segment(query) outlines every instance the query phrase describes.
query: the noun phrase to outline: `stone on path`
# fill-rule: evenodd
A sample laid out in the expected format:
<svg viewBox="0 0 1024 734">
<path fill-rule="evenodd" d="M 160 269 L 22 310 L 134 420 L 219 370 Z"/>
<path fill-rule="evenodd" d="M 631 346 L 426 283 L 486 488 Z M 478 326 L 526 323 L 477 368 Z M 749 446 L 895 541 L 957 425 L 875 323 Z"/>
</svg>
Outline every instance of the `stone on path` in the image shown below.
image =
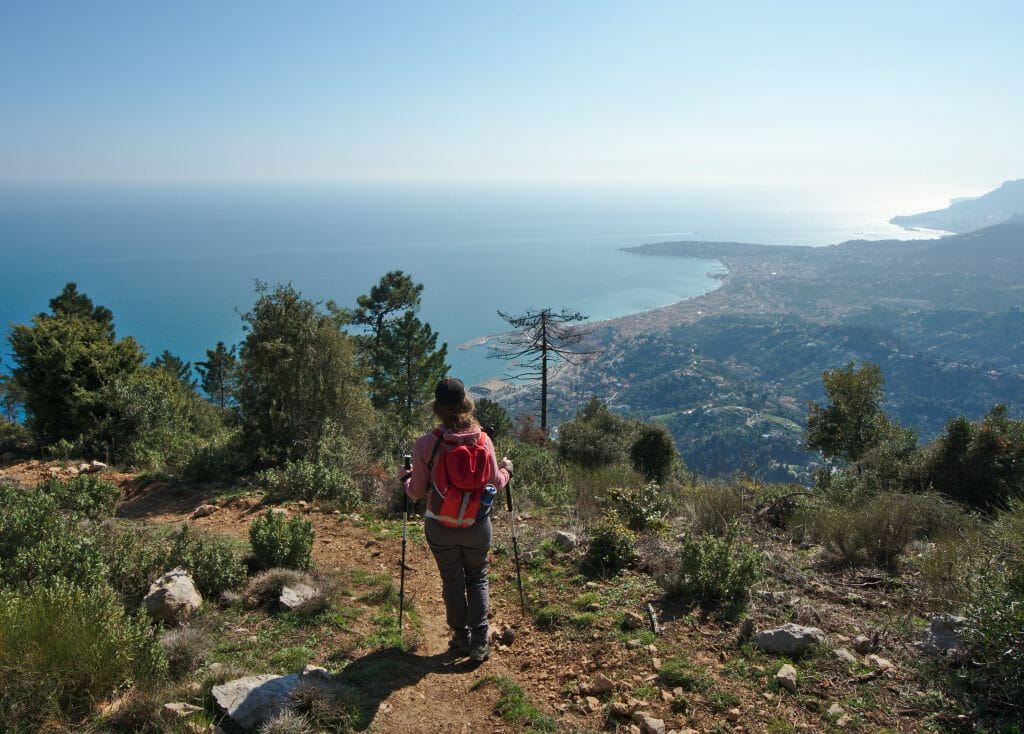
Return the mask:
<svg viewBox="0 0 1024 734">
<path fill-rule="evenodd" d="M 807 627 L 791 623 L 787 623 L 781 627 L 756 633 L 753 639 L 755 645 L 769 652 L 790 656 L 798 656 L 802 654 L 813 645 L 826 643 L 825 633 L 817 627 Z"/>
</svg>

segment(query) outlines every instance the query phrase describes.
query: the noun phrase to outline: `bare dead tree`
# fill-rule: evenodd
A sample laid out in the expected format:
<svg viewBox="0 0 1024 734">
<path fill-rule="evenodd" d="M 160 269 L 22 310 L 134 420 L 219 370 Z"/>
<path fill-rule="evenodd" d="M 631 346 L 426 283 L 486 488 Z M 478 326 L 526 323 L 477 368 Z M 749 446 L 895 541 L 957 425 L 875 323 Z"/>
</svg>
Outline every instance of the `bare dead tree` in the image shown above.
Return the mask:
<svg viewBox="0 0 1024 734">
<path fill-rule="evenodd" d="M 580 348 L 587 333 L 576 324 L 587 319 L 585 315 L 565 309 L 557 312 L 549 307 L 513 315 L 498 311 L 499 315 L 514 329 L 498 337 L 488 357 L 509 361 L 507 375 L 513 379 L 539 380 L 541 385 L 541 429 L 547 430 L 547 401 L 549 370 L 558 364 L 577 364 L 580 358 L 595 352 Z"/>
</svg>

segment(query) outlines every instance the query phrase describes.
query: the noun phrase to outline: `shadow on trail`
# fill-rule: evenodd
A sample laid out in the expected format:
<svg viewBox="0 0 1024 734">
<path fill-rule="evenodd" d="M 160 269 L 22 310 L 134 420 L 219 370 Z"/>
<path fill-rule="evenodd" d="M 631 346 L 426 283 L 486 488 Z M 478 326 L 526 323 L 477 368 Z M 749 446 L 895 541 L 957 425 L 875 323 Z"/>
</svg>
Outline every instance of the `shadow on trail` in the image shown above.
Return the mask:
<svg viewBox="0 0 1024 734">
<path fill-rule="evenodd" d="M 364 731 L 373 723 L 382 702 L 391 696 L 396 690 L 416 685 L 429 674 L 446 675 L 468 673 L 480 667 L 480 663 L 456 658 L 451 651 L 426 656 L 405 652 L 395 646 L 374 651 L 349 663 L 342 672 L 334 676 L 334 681 L 341 686 L 341 694 L 354 709 L 353 728 L 358 731 Z"/>
</svg>

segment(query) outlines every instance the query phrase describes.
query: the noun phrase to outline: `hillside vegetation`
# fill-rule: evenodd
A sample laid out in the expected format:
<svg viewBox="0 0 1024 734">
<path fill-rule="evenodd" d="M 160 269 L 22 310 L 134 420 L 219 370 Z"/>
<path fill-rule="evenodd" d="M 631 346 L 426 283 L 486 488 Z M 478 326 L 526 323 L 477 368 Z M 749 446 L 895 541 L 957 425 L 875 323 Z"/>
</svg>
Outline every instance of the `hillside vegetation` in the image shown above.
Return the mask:
<svg viewBox="0 0 1024 734">
<path fill-rule="evenodd" d="M 595 394 L 618 411 L 668 426 L 688 466 L 708 476 L 727 476 L 740 470 L 764 479 L 808 481 L 819 459 L 803 450 L 802 422 L 808 400 L 821 400 L 821 373 L 849 361 L 881 364 L 886 377 L 888 411 L 927 440 L 937 435 L 951 415 L 964 415 L 977 421 L 993 404 L 1006 403 L 1012 415 L 1019 416 L 1024 396 L 1021 347 L 1024 335 L 1024 224 L 1009 223 L 962 235 L 927 241 L 852 242 L 820 248 L 689 242 L 666 243 L 633 248 L 639 255 L 719 259 L 729 271 L 720 289 L 664 309 L 613 321 L 594 330 L 592 338 L 603 350 L 600 358 L 564 376 L 556 386 L 565 406 Z"/>
<path fill-rule="evenodd" d="M 360 302 L 384 338 L 354 329 L 352 311 L 310 303 L 290 286 L 260 287 L 241 349 L 213 348 L 203 369 L 203 394 L 172 354 L 149 366 L 135 343 L 114 333 L 112 315 L 69 285 L 33 323 L 11 332 L 19 362 L 4 391 L 26 411 L 26 424 L 4 421 L 0 497 L 0 713 L 6 731 L 203 731 L 212 723 L 238 732 L 210 693 L 219 684 L 251 674 L 307 676 L 278 710 L 253 726 L 262 731 L 629 731 L 823 730 L 1018 731 L 1022 721 L 1024 626 L 1024 424 L 994 402 L 979 421 L 953 416 L 922 446 L 885 399 L 883 367 L 867 362 L 833 362 L 804 414 L 760 415 L 781 431 L 807 424 L 806 444 L 820 454 L 812 488 L 745 478 L 715 481 L 700 477 L 680 459 L 669 433 L 674 402 L 655 423 L 624 417 L 596 397 L 577 405 L 552 439 L 526 415 L 512 419 L 494 401 L 478 401 L 500 453 L 514 458 L 517 516 L 497 514 L 491 578 L 495 655 L 481 668 L 455 659 L 448 649 L 438 581 L 418 519 L 409 524 L 404 625 L 397 623 L 401 523 L 396 475 L 411 438 L 432 424 L 425 406 L 443 353 L 423 330 L 418 355 L 386 352 L 391 328 L 409 329 L 419 292 L 392 273 L 384 282 L 404 293 L 397 309 L 381 290 Z M 172 570 L 190 575 L 203 602 L 181 618 L 158 613 L 149 599 L 150 583 Z M 423 702 L 454 697 L 465 703 L 458 723 Z M 778 647 L 786 622 L 808 627 L 798 647 Z M 392 381 L 390 364 L 422 365 L 418 380 Z M 285 586 L 315 592 L 285 606 Z M 711 363 L 716 346 L 709 340 L 693 364 Z M 526 606 L 519 609 L 517 570 L 522 572 Z M 710 368 L 706 384 L 722 386 Z"/>
</svg>

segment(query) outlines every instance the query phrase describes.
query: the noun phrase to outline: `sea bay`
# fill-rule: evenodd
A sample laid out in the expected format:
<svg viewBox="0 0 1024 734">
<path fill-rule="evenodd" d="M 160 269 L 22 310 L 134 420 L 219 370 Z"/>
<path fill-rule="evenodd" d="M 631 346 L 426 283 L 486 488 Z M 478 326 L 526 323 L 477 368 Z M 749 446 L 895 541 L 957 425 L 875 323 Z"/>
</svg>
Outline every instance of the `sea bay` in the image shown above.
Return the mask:
<svg viewBox="0 0 1024 734">
<path fill-rule="evenodd" d="M 461 350 L 456 347 L 504 328 L 497 311 L 514 312 L 537 307 L 569 308 L 599 320 L 652 309 L 714 289 L 722 269 L 716 262 L 638 257 L 621 251 L 622 247 L 664 240 L 697 239 L 821 245 L 857 237 L 873 239 L 908 235 L 885 223 L 897 205 L 856 206 L 804 195 L 795 190 L 724 187 L 593 187 L 478 185 L 205 184 L 201 185 L 8 186 L 0 188 L 0 321 L 24 323 L 69 281 L 114 312 L 118 334 L 135 336 L 151 356 L 166 349 L 194 363 L 219 340 L 232 344 L 244 338 L 240 316 L 255 301 L 254 282 L 291 282 L 308 297 L 350 305 L 388 270 L 402 269 L 425 286 L 421 314 L 448 344 L 452 371 L 474 384 L 502 372 L 483 347 Z M 5 343 L 0 353 L 5 372 L 11 366 Z"/>
</svg>

